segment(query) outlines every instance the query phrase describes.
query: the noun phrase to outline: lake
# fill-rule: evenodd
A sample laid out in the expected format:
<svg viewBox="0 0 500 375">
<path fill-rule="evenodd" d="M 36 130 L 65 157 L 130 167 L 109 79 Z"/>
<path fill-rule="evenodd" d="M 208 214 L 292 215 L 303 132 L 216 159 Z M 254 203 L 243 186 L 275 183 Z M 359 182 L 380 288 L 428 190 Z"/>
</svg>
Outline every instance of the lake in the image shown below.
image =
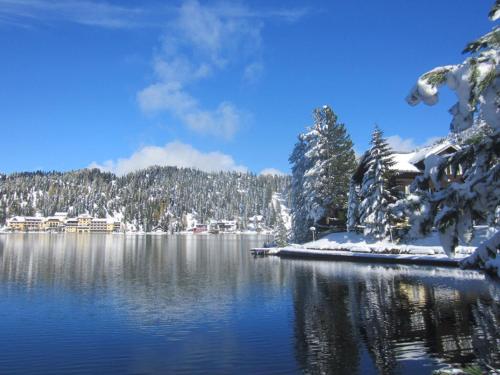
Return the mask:
<svg viewBox="0 0 500 375">
<path fill-rule="evenodd" d="M 234 235 L 210 235 L 137 236 L 85 234 L 0 234 L 0 374 L 202 374 L 283 374 L 304 373 L 319 374 L 430 374 L 432 370 L 451 364 L 473 363 L 479 360 L 500 368 L 500 284 L 477 272 L 433 267 L 390 266 L 321 261 L 309 261 L 271 257 L 253 258 L 248 250 L 263 243 L 266 236 Z"/>
</svg>

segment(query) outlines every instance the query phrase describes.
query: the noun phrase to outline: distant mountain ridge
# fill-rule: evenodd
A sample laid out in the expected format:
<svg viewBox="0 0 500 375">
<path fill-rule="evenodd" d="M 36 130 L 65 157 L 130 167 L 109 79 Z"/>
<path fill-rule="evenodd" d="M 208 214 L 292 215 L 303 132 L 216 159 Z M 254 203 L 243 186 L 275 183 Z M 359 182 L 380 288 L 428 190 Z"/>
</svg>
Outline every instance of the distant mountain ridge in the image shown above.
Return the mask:
<svg viewBox="0 0 500 375">
<path fill-rule="evenodd" d="M 85 169 L 66 172 L 25 172 L 0 175 L 0 225 L 4 225 L 8 218 L 17 215 L 30 216 L 38 213 L 47 216 L 63 211 L 72 216 L 84 213 L 88 213 L 96 217 L 113 217 L 139 230 L 147 231 L 158 230 L 185 230 L 185 216 L 193 213 L 200 222 L 224 219 L 237 220 L 239 227 L 244 230 L 247 226 L 249 218 L 259 214 L 263 216 L 262 225 L 272 228 L 276 221 L 276 210 L 273 203 L 273 193 L 278 193 L 287 198 L 290 181 L 290 176 L 260 175 L 237 172 L 205 172 L 195 169 L 171 167 L 152 167 L 121 176 L 95 169 Z"/>
</svg>

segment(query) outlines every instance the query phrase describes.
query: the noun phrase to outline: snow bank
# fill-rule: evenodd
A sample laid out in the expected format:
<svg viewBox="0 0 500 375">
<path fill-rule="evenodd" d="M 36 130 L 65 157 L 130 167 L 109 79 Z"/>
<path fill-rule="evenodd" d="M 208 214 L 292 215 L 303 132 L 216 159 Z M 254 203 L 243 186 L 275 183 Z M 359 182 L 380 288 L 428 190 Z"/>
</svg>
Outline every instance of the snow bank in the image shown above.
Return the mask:
<svg viewBox="0 0 500 375">
<path fill-rule="evenodd" d="M 351 232 L 331 233 L 318 240 L 300 245 L 300 248 L 320 250 L 345 250 L 358 253 L 382 253 L 403 254 L 426 255 L 443 255 L 444 253 L 440 241 L 438 232 L 433 232 L 428 236 L 423 238 L 406 242 L 395 243 L 387 239 L 376 241 L 359 234 Z M 493 232 L 487 227 L 476 227 L 476 235 L 473 241 L 468 245 L 463 244 L 456 247 L 455 257 L 461 258 L 471 254 L 480 243 L 492 236 Z"/>
<path fill-rule="evenodd" d="M 452 259 L 444 255 L 427 255 L 405 254 L 359 253 L 350 251 L 340 250 L 333 251 L 331 250 L 322 250 L 304 249 L 287 247 L 280 249 L 277 255 L 283 257 L 306 258 L 317 258 L 331 260 L 370 263 L 381 263 L 402 264 L 436 266 L 459 267 L 459 259 Z"/>
</svg>

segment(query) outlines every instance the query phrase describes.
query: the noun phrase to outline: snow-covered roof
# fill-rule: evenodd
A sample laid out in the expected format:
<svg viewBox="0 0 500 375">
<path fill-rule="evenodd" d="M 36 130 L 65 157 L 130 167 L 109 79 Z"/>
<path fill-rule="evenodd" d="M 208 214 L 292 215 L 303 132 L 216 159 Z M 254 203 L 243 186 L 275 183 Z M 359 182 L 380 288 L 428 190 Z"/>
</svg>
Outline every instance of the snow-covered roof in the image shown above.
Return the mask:
<svg viewBox="0 0 500 375">
<path fill-rule="evenodd" d="M 12 218 L 8 221 L 21 222 L 25 222 L 25 218 L 21 216 L 16 216 Z"/>
<path fill-rule="evenodd" d="M 48 216 L 50 217 L 46 217 L 45 220 L 54 220 L 61 221 L 65 218 L 64 217 L 58 216 Z"/>
<path fill-rule="evenodd" d="M 455 149 L 455 150 L 459 150 L 460 148 L 456 145 L 452 144 L 448 142 L 442 142 L 442 143 L 423 148 L 415 151 L 414 154 L 413 158 L 411 160 L 412 163 L 417 163 L 423 160 L 429 156 L 431 155 L 435 155 L 440 154 L 444 151 L 451 147 Z"/>
<path fill-rule="evenodd" d="M 394 170 L 400 172 L 412 172 L 416 173 L 423 172 L 415 165 L 420 162 L 426 158 L 431 155 L 435 155 L 440 154 L 444 151 L 451 147 L 456 150 L 460 150 L 458 146 L 448 142 L 444 142 L 419 149 L 412 152 L 394 152 L 392 158 L 395 163 L 392 168 Z"/>
<path fill-rule="evenodd" d="M 409 153 L 397 153 L 393 154 L 392 158 L 395 163 L 392 167 L 393 170 L 400 172 L 412 172 L 419 173 L 420 171 L 411 161 L 415 155 L 414 151 Z"/>
<path fill-rule="evenodd" d="M 31 221 L 35 221 L 39 222 L 43 221 L 44 218 L 40 217 L 26 216 L 16 216 L 12 218 L 8 221 L 22 222 Z"/>
</svg>

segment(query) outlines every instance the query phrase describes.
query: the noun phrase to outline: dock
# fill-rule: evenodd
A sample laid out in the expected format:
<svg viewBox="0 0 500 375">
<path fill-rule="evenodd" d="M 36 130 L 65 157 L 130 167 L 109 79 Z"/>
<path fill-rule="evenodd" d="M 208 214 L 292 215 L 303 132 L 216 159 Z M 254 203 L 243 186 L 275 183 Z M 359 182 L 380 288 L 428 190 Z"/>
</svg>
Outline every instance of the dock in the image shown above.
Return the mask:
<svg viewBox="0 0 500 375">
<path fill-rule="evenodd" d="M 261 257 L 274 255 L 284 258 L 311 259 L 335 261 L 371 263 L 402 264 L 409 265 L 436 266 L 459 268 L 461 258 L 450 258 L 445 255 L 427 255 L 405 254 L 360 253 L 347 250 L 321 250 L 298 248 L 289 247 L 281 248 L 266 248 L 260 247 L 250 249 L 251 254 L 256 257 Z"/>
<path fill-rule="evenodd" d="M 461 258 L 450 258 L 445 255 L 423 255 L 401 254 L 356 253 L 350 251 L 332 250 L 318 250 L 294 248 L 283 248 L 278 250 L 275 254 L 281 257 L 286 258 L 315 259 L 338 261 L 373 263 L 402 264 L 411 265 L 436 266 L 445 267 L 459 267 Z"/>
</svg>

